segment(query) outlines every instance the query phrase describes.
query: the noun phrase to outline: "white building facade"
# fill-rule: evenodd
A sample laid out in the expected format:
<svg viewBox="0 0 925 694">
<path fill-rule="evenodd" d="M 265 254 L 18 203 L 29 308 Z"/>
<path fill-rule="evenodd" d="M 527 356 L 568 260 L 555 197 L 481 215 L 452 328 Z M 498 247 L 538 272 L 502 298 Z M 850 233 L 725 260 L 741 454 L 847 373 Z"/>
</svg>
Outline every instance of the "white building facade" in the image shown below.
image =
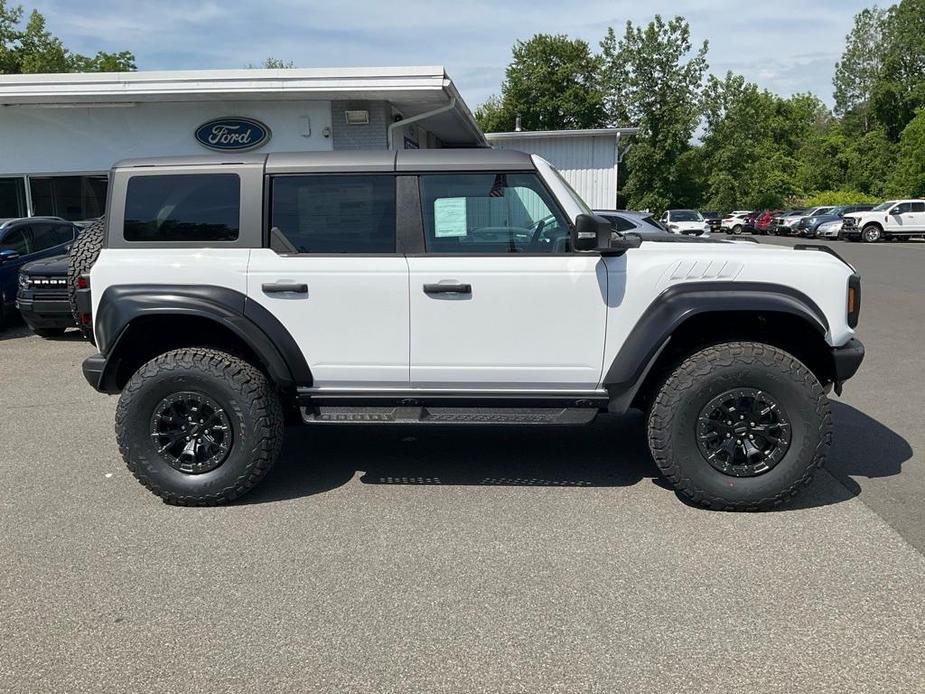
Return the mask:
<svg viewBox="0 0 925 694">
<path fill-rule="evenodd" d="M 514 149 L 541 156 L 555 166 L 592 209 L 614 209 L 618 207 L 619 164 L 626 147 L 626 139 L 637 132 L 637 128 L 606 128 L 600 129 L 546 131 L 521 131 L 485 134 L 492 147 L 500 149 Z"/>
<path fill-rule="evenodd" d="M 206 150 L 275 152 L 487 146 L 486 140 L 443 67 L 183 71 L 0 76 L 0 218 L 50 214 L 79 222 L 104 213 L 108 171 L 115 161 L 126 158 L 201 153 Z"/>
</svg>

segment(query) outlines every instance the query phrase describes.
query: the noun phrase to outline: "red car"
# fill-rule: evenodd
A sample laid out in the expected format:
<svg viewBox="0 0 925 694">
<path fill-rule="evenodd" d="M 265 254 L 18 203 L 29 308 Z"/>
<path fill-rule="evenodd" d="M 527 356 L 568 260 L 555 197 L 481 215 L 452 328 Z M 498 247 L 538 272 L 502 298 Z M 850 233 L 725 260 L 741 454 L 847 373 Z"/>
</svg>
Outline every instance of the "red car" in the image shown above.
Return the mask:
<svg viewBox="0 0 925 694">
<path fill-rule="evenodd" d="M 763 234 L 767 234 L 771 231 L 771 227 L 773 219 L 780 211 L 776 210 L 765 210 L 757 216 L 755 224 L 757 231 Z"/>
</svg>

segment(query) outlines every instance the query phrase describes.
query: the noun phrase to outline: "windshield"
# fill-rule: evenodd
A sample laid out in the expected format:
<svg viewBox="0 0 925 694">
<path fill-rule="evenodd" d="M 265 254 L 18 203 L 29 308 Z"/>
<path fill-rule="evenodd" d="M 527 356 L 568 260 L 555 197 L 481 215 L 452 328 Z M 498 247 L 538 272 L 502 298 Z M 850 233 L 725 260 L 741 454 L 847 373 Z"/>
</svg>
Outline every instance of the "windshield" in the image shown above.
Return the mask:
<svg viewBox="0 0 925 694">
<path fill-rule="evenodd" d="M 839 206 L 833 208 L 825 214 L 829 214 L 841 217 L 847 210 L 847 206 Z"/>
<path fill-rule="evenodd" d="M 670 220 L 678 222 L 699 222 L 704 220 L 698 212 L 691 210 L 676 210 L 671 212 L 670 213 Z"/>
<path fill-rule="evenodd" d="M 872 211 L 883 211 L 888 209 L 897 203 L 894 201 L 888 201 L 876 206 L 872 208 Z"/>
</svg>

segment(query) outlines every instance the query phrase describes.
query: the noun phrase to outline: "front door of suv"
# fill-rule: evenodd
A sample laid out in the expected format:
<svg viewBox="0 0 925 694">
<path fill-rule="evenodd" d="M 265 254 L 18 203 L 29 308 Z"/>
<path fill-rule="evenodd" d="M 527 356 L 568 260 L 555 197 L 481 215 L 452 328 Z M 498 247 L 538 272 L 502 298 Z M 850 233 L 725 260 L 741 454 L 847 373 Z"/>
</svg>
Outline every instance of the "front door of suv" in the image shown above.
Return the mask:
<svg viewBox="0 0 925 694">
<path fill-rule="evenodd" d="M 606 320 L 607 272 L 602 258 L 569 253 L 569 226 L 563 213 L 535 173 L 487 173 L 421 174 L 419 181 L 426 252 L 410 256 L 411 384 L 414 388 L 480 391 L 583 391 L 595 389 L 601 377 Z"/>
<path fill-rule="evenodd" d="M 269 247 L 252 251 L 247 278 L 247 295 L 271 311 L 285 326 L 302 349 L 317 388 L 369 388 L 408 387 L 409 358 L 408 271 L 406 258 L 396 252 L 395 176 L 391 174 L 302 174 L 271 176 L 269 183 Z"/>
</svg>

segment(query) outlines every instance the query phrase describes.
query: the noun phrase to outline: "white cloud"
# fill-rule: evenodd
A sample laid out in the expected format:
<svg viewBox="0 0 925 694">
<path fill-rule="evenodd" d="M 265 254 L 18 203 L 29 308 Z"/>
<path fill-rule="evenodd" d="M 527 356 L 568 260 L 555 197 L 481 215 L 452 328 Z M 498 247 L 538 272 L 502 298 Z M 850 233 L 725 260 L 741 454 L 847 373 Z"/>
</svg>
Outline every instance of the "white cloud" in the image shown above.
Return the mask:
<svg viewBox="0 0 925 694">
<path fill-rule="evenodd" d="M 263 0 L 259 3 L 230 0 L 194 4 L 177 0 L 146 2 L 127 0 L 35 0 L 33 4 L 49 18 L 49 28 L 75 50 L 92 54 L 97 50 L 133 50 L 141 69 L 240 67 L 272 56 L 294 61 L 297 66 L 444 64 L 472 107 L 499 89 L 514 41 L 540 32 L 564 33 L 587 40 L 595 48 L 611 24 L 620 33 L 627 18 L 638 24 L 649 21 L 656 11 L 667 17 L 680 13 L 690 21 L 695 43 L 710 40 L 709 58 L 713 72 L 736 71 L 772 90 L 786 94 L 810 90 L 829 101 L 832 71 L 855 13 L 869 4 L 867 0 L 779 0 L 773 3 L 745 3 L 735 0 L 652 1 L 644 5 L 633 0 L 590 0 L 580 3 L 533 0 L 406 1 L 359 0 L 327 1 Z"/>
</svg>

